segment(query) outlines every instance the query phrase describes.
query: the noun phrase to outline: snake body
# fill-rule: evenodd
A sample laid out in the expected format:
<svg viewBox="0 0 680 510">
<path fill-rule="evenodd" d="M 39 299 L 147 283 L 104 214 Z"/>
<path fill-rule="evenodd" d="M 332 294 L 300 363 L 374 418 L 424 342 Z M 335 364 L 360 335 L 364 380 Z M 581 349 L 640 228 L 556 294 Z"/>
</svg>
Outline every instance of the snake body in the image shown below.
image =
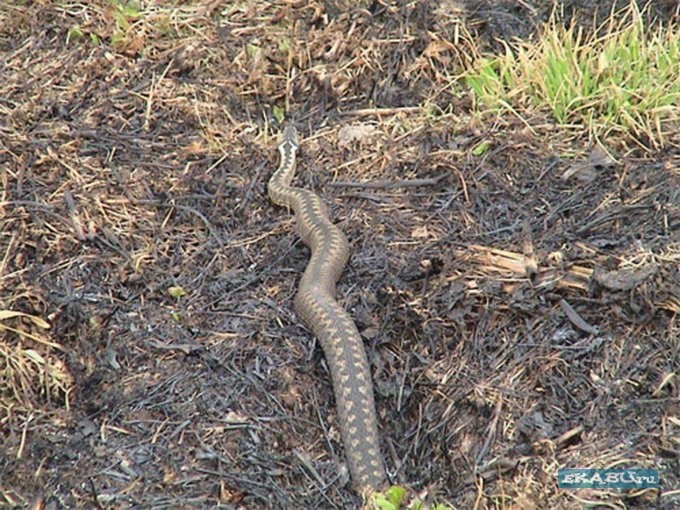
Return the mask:
<svg viewBox="0 0 680 510">
<path fill-rule="evenodd" d="M 363 494 L 384 488 L 386 477 L 380 452 L 371 375 L 362 340 L 356 326 L 350 316 L 335 299 L 335 286 L 349 258 L 349 243 L 343 232 L 330 221 L 325 204 L 316 194 L 308 190 L 290 186 L 295 170 L 296 154 L 299 148 L 297 131 L 290 125 L 284 130 L 282 140 L 278 147 L 281 157 L 280 165 L 268 183 L 269 198 L 275 204 L 291 208 L 295 212 L 298 234 L 311 250 L 311 257 L 302 277 L 294 301 L 295 312 L 313 332 L 320 342 L 330 370 L 343 442 L 351 476 L 356 489 Z"/>
</svg>

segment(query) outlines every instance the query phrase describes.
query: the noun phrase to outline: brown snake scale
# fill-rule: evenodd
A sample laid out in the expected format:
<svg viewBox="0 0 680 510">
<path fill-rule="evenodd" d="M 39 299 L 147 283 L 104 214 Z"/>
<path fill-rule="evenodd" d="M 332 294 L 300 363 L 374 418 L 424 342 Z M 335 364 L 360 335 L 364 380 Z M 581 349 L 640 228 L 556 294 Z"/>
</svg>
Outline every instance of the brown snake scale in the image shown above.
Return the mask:
<svg viewBox="0 0 680 510">
<path fill-rule="evenodd" d="M 293 209 L 296 216 L 297 230 L 304 243 L 311 248 L 311 258 L 301 279 L 294 303 L 297 314 L 318 338 L 330 369 L 344 447 L 354 485 L 360 493 L 365 493 L 383 488 L 387 480 L 380 453 L 371 374 L 362 340 L 356 326 L 350 316 L 335 300 L 335 286 L 349 258 L 349 244 L 343 232 L 330 221 L 325 204 L 314 192 L 289 186 L 294 176 L 296 153 L 299 147 L 297 133 L 293 126 L 287 126 L 279 147 L 282 161 L 268 183 L 269 199 L 276 204 Z"/>
</svg>

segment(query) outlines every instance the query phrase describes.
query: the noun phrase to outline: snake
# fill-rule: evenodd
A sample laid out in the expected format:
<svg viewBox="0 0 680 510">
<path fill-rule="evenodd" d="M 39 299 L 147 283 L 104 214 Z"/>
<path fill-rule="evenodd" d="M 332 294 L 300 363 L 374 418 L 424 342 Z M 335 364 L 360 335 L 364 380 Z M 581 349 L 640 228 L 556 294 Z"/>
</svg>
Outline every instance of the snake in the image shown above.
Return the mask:
<svg viewBox="0 0 680 510">
<path fill-rule="evenodd" d="M 278 148 L 280 155 L 280 164 L 268 182 L 268 195 L 273 204 L 294 210 L 297 233 L 312 252 L 294 298 L 294 309 L 299 318 L 313 332 L 322 348 L 330 372 L 342 440 L 353 486 L 362 495 L 379 491 L 386 485 L 386 474 L 381 456 L 371 374 L 364 346 L 357 327 L 349 314 L 335 299 L 336 285 L 349 259 L 350 252 L 348 238 L 329 218 L 326 205 L 317 194 L 309 190 L 290 185 L 295 173 L 296 155 L 300 147 L 296 128 L 289 123 L 284 129 Z"/>
</svg>

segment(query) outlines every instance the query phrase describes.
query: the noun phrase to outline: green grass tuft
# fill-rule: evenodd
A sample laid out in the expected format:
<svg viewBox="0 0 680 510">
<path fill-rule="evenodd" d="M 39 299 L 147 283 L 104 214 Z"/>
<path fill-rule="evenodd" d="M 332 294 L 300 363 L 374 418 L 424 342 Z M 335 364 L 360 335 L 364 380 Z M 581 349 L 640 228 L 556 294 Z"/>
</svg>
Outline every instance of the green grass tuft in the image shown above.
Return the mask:
<svg viewBox="0 0 680 510">
<path fill-rule="evenodd" d="M 614 133 L 629 136 L 638 142 L 656 149 L 664 147 L 669 131 L 678 129 L 678 104 L 680 96 L 680 30 L 678 26 L 658 27 L 652 30 L 644 26 L 643 16 L 633 1 L 627 8 L 610 16 L 603 26 L 592 35 L 584 35 L 584 30 L 563 26 L 554 13 L 537 41 L 519 41 L 505 45 L 505 54 L 477 59 L 463 77 L 474 94 L 476 109 L 494 111 L 511 110 L 519 112 L 535 108 L 548 110 L 559 124 L 583 123 L 592 135 L 600 137 Z"/>
</svg>

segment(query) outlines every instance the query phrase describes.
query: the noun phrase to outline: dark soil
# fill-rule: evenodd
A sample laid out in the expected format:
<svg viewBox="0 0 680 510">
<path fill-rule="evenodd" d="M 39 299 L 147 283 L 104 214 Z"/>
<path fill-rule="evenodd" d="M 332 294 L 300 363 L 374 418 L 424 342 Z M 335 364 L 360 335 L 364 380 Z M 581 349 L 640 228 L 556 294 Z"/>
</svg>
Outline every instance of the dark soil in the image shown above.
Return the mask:
<svg viewBox="0 0 680 510">
<path fill-rule="evenodd" d="M 579 131 L 561 132 L 539 111 L 530 120 L 531 128 L 515 119 L 481 119 L 470 114 L 470 99 L 450 84 L 455 68 L 470 58 L 465 43 L 493 49 L 498 38 L 531 37 L 551 13 L 551 3 L 538 1 L 470 2 L 349 2 L 160 2 L 137 18 L 110 2 L 5 2 L 0 9 L 0 310 L 15 310 L 44 319 L 52 326 L 41 334 L 62 350 L 0 328 L 0 344 L 13 349 L 32 349 L 65 377 L 63 389 L 50 390 L 45 380 L 28 380 L 0 358 L 0 508 L 353 508 L 360 502 L 348 482 L 328 371 L 318 344 L 293 313 L 292 298 L 309 253 L 295 233 L 291 214 L 268 203 L 265 184 L 278 163 L 276 111 L 286 105 L 303 136 L 297 183 L 318 191 L 351 241 L 353 256 L 338 286 L 340 299 L 356 320 L 371 360 L 386 465 L 392 479 L 426 500 L 462 508 L 578 508 L 593 502 L 608 508 L 671 508 L 678 503 L 679 466 L 680 157 L 670 148 L 660 152 L 630 151 L 623 140 L 606 140 L 610 160 Z M 662 488 L 634 493 L 557 489 L 559 467 L 648 467 L 660 469 Z M 564 13 L 585 26 L 609 13 L 613 2 L 568 1 Z M 677 2 L 659 0 L 648 13 L 649 22 L 677 22 Z M 3 323 L 38 335 L 38 325 L 16 317 Z M 473 39 L 446 46 L 464 25 Z M 477 157 L 472 151 L 483 141 L 490 149 Z"/>
</svg>

